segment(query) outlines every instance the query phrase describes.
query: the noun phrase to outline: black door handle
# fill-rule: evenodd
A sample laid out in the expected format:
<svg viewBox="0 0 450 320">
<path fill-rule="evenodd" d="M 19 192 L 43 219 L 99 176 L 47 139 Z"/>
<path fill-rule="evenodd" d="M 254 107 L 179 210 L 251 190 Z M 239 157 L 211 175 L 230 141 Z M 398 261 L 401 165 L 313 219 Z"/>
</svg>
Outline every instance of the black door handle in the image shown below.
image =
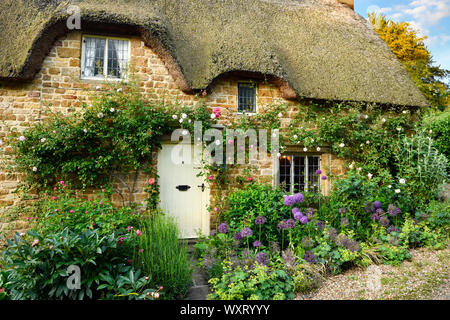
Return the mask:
<svg viewBox="0 0 450 320">
<path fill-rule="evenodd" d="M 205 188 L 205 184 L 203 182 L 202 185 L 197 186 L 201 188 L 202 188 L 202 192 L 204 192 Z"/>
<path fill-rule="evenodd" d="M 186 191 L 190 189 L 191 187 L 188 185 L 179 185 L 175 187 L 177 188 L 175 189 L 178 189 L 180 191 Z"/>
</svg>

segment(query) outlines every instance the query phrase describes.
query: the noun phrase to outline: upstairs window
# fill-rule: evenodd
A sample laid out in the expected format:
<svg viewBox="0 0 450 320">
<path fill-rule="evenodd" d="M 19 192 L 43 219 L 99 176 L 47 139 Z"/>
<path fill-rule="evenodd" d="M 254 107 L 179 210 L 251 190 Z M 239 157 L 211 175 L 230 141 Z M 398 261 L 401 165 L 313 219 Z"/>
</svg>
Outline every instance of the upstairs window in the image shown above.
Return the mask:
<svg viewBox="0 0 450 320">
<path fill-rule="evenodd" d="M 256 113 L 256 85 L 252 83 L 239 83 L 238 86 L 238 112 L 241 113 Z"/>
<path fill-rule="evenodd" d="M 103 78 L 121 79 L 125 78 L 126 72 L 128 65 L 130 54 L 129 55 L 130 47 L 129 40 L 125 40 L 121 39 L 102 37 L 84 36 L 82 46 L 82 56 L 81 77 L 86 79 Z"/>
<path fill-rule="evenodd" d="M 320 156 L 289 155 L 282 155 L 279 159 L 279 185 L 287 192 L 293 193 L 305 191 L 316 192 L 319 190 L 320 176 L 315 174 L 320 167 Z"/>
</svg>

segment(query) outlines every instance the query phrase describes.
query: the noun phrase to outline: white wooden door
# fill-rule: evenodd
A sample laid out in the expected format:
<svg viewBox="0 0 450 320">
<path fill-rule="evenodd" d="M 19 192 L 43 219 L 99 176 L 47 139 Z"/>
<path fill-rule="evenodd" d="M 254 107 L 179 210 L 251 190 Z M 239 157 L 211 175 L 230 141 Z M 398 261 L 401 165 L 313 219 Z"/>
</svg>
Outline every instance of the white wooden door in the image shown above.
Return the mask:
<svg viewBox="0 0 450 320">
<path fill-rule="evenodd" d="M 188 151 L 192 148 L 188 145 L 183 146 L 170 144 L 164 144 L 158 155 L 158 172 L 160 187 L 160 206 L 165 212 L 168 215 L 175 218 L 178 223 L 182 238 L 197 238 L 199 232 L 204 235 L 209 234 L 209 222 L 207 209 L 207 205 L 209 190 L 208 190 L 203 177 L 196 177 L 199 171 L 198 166 L 193 160 L 193 147 L 190 155 Z M 184 148 L 183 152 L 179 152 L 180 148 Z"/>
</svg>

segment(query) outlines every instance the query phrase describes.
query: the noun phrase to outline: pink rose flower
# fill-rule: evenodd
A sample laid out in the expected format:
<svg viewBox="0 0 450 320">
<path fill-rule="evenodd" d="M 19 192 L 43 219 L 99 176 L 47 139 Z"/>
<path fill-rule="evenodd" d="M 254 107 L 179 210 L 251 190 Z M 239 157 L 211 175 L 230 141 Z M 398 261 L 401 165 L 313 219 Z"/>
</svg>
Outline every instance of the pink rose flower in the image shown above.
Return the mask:
<svg viewBox="0 0 450 320">
<path fill-rule="evenodd" d="M 155 179 L 154 178 L 150 178 L 148 181 L 149 186 L 150 185 L 153 185 L 155 183 Z"/>
<path fill-rule="evenodd" d="M 211 181 L 212 179 L 213 181 L 213 175 L 211 175 L 213 174 L 209 175 L 208 179 Z"/>
<path fill-rule="evenodd" d="M 137 230 L 136 231 L 137 236 L 140 236 L 142 233 L 139 229 Z"/>
<path fill-rule="evenodd" d="M 32 243 L 32 245 L 33 247 L 37 245 L 39 242 L 39 240 L 35 239 Z"/>
</svg>

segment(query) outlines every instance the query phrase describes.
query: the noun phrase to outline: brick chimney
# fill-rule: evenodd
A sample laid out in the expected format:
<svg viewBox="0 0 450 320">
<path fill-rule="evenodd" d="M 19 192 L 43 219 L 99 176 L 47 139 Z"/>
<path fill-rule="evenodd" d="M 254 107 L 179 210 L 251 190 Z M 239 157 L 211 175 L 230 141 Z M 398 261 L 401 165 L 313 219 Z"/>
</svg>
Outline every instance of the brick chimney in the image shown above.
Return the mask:
<svg viewBox="0 0 450 320">
<path fill-rule="evenodd" d="M 346 5 L 352 9 L 353 11 L 354 9 L 354 0 L 337 0 L 338 2 Z"/>
</svg>

